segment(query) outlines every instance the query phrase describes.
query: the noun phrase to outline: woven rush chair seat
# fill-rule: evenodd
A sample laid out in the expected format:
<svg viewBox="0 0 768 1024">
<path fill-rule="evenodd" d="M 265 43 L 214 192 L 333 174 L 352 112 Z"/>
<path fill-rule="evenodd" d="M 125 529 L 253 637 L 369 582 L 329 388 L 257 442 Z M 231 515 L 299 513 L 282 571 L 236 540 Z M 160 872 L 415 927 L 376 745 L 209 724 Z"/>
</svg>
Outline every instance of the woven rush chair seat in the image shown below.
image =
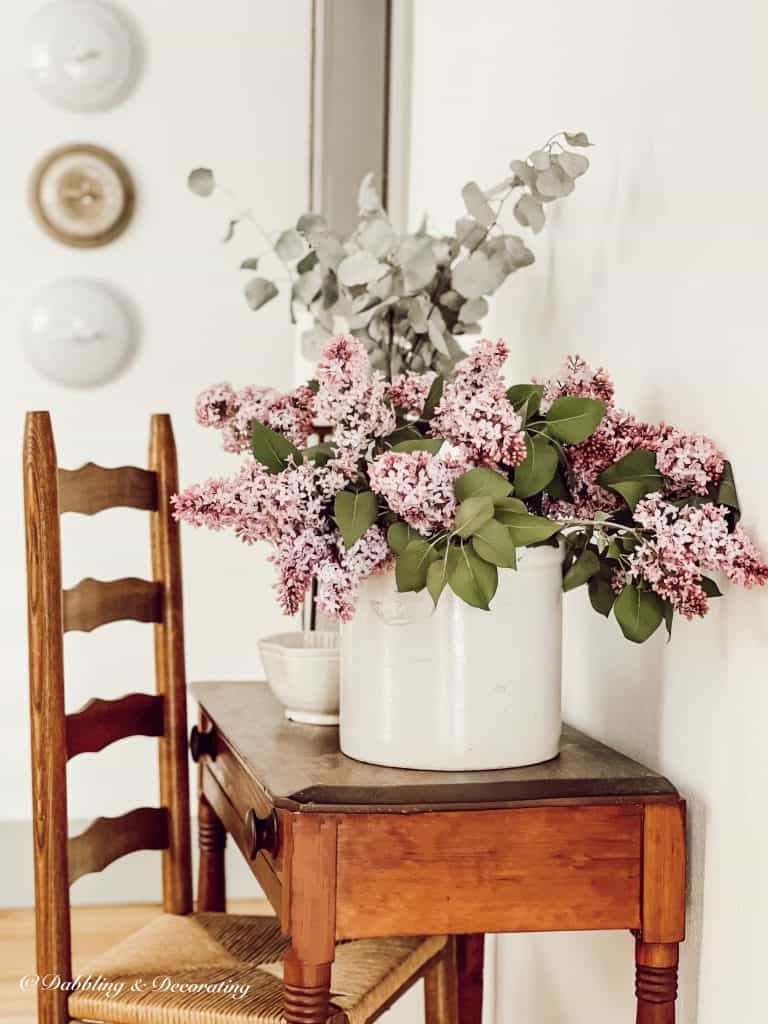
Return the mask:
<svg viewBox="0 0 768 1024">
<path fill-rule="evenodd" d="M 184 916 L 163 914 L 77 972 L 81 987 L 70 995 L 68 1009 L 74 1020 L 115 1024 L 282 1024 L 284 991 L 281 959 L 288 945 L 275 918 L 209 913 Z M 336 1024 L 365 1024 L 446 945 L 446 938 L 393 938 L 355 940 L 339 944 L 333 966 L 329 1022 Z"/>
</svg>

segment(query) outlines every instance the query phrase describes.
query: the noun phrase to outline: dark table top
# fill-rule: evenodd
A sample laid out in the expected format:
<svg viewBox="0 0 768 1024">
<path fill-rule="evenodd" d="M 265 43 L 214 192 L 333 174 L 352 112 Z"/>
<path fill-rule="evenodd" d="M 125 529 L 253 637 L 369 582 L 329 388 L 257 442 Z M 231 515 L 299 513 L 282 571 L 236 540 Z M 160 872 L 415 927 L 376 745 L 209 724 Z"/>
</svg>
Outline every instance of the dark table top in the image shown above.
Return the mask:
<svg viewBox="0 0 768 1024">
<path fill-rule="evenodd" d="M 287 721 L 265 682 L 200 682 L 189 687 L 192 694 L 275 806 L 305 811 L 397 811 L 505 806 L 543 800 L 651 797 L 676 796 L 676 790 L 667 779 L 569 726 L 564 727 L 559 756 L 548 762 L 520 768 L 489 771 L 448 772 L 408 770 L 382 767 L 350 759 L 340 752 L 337 727 L 304 725 Z"/>
</svg>

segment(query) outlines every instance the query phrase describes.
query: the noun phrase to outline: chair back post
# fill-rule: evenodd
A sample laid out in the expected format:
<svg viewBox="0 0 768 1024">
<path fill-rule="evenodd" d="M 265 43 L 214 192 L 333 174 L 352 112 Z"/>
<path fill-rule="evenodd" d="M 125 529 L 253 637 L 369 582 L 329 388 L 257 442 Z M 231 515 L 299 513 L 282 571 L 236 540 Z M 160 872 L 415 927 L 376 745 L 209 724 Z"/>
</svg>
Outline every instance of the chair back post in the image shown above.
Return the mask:
<svg viewBox="0 0 768 1024">
<path fill-rule="evenodd" d="M 166 913 L 187 914 L 192 911 L 192 877 L 189 820 L 189 780 L 187 742 L 186 687 L 183 626 L 181 564 L 178 525 L 170 514 L 170 498 L 179 489 L 175 441 L 170 418 L 166 413 L 151 418 L 149 467 L 157 476 L 157 510 L 150 513 L 153 580 L 163 586 L 163 613 L 160 622 L 154 625 L 157 692 L 164 698 L 164 732 L 159 741 L 159 770 L 161 803 L 168 811 L 168 847 L 163 853 L 163 904 Z"/>
<path fill-rule="evenodd" d="M 56 451 L 48 412 L 30 412 L 26 416 L 23 459 L 27 565 L 34 861 L 36 920 L 36 962 L 38 975 L 57 975 L 64 981 L 72 980 L 67 843 L 66 771 L 67 753 L 64 696 L 61 555 Z M 38 986 L 38 1024 L 64 1024 L 68 1021 L 66 985 L 48 989 Z"/>
</svg>

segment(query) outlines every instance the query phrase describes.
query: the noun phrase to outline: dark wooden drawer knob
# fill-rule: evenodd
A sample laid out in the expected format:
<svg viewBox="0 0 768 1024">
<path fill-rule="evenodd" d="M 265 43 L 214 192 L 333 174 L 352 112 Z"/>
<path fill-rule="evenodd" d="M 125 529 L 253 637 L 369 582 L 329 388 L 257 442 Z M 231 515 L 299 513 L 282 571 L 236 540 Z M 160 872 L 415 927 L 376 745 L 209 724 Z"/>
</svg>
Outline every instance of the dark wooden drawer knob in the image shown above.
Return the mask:
<svg viewBox="0 0 768 1024">
<path fill-rule="evenodd" d="M 278 849 L 278 827 L 277 816 L 274 810 L 268 817 L 259 818 L 254 809 L 250 809 L 247 813 L 245 822 L 248 845 L 248 857 L 253 860 L 261 850 L 276 856 Z"/>
<path fill-rule="evenodd" d="M 215 761 L 216 751 L 216 741 L 215 728 L 205 732 L 201 732 L 196 725 L 191 729 L 189 745 L 192 758 L 196 764 L 203 755 L 208 756 Z"/>
</svg>

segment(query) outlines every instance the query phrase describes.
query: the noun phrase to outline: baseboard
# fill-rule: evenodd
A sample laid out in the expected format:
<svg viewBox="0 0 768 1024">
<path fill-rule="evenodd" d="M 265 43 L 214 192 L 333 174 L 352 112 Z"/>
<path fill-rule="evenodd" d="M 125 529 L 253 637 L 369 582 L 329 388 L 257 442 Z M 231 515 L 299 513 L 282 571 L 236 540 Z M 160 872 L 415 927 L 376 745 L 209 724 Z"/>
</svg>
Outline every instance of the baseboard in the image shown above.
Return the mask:
<svg viewBox="0 0 768 1024">
<path fill-rule="evenodd" d="M 160 853 L 152 851 L 141 851 L 127 856 L 107 867 L 102 873 L 85 876 L 74 884 L 71 890 L 71 904 L 119 904 L 157 902 L 161 897 L 160 868 Z M 0 908 L 6 909 L 30 907 L 34 905 L 32 827 L 29 821 L 0 821 L 0 844 L 2 867 L 0 874 Z M 228 896 L 233 899 L 260 898 L 263 894 L 236 846 L 229 840 L 227 844 L 226 872 Z M 74 835 L 84 830 L 89 821 L 70 821 L 70 834 Z M 194 878 L 197 873 L 197 848 L 193 842 Z M 192 836 L 197 834 L 197 822 L 192 821 Z"/>
</svg>

